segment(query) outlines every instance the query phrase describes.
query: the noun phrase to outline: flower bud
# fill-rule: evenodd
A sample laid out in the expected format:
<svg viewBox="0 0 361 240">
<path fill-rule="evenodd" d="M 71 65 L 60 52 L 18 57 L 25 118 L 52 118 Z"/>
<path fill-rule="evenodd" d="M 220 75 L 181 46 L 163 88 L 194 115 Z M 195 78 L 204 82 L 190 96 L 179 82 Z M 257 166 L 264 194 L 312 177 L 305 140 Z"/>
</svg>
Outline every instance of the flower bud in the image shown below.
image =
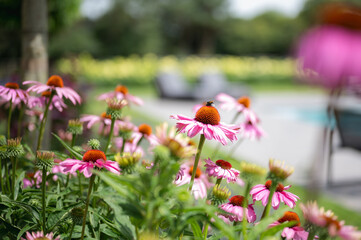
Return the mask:
<svg viewBox="0 0 361 240">
<path fill-rule="evenodd" d="M 7 142 L 6 152 L 5 154 L 7 158 L 16 157 L 18 157 L 24 154 L 24 149 L 22 145 L 21 144 L 21 138 L 16 138 L 14 139 L 8 139 Z"/>
<path fill-rule="evenodd" d="M 47 151 L 37 151 L 37 157 L 36 166 L 40 169 L 51 169 L 54 163 L 53 158 L 54 160 L 55 155 L 53 152 Z"/>
<path fill-rule="evenodd" d="M 121 117 L 121 111 L 123 107 L 127 105 L 127 101 L 126 100 L 112 99 L 107 99 L 107 102 L 106 100 L 108 107 L 106 113 L 106 114 L 111 116 L 112 119 L 120 119 Z"/>
<path fill-rule="evenodd" d="M 75 135 L 81 135 L 83 132 L 83 122 L 80 122 L 79 119 L 75 119 L 73 120 L 69 120 L 68 122 L 68 126 L 67 131 Z"/>
<path fill-rule="evenodd" d="M 96 139 L 91 139 L 88 141 L 88 145 L 93 149 L 99 149 L 100 147 L 100 141 Z"/>
<path fill-rule="evenodd" d="M 85 213 L 83 208 L 81 207 L 75 207 L 77 208 L 73 208 L 70 213 L 70 216 L 72 220 L 75 225 L 79 225 L 82 224 L 84 213 Z"/>
<path fill-rule="evenodd" d="M 118 152 L 115 156 L 115 161 L 119 164 L 120 168 L 126 172 L 131 173 L 133 170 L 135 166 L 139 161 L 141 156 L 141 154 L 136 152 L 135 153 L 125 152 L 121 155 Z"/>
<path fill-rule="evenodd" d="M 220 185 L 218 184 L 214 186 L 211 197 L 211 200 L 214 205 L 219 205 L 226 201 L 230 196 L 231 194 L 230 190 L 225 186 L 224 187 L 220 187 Z"/>
</svg>

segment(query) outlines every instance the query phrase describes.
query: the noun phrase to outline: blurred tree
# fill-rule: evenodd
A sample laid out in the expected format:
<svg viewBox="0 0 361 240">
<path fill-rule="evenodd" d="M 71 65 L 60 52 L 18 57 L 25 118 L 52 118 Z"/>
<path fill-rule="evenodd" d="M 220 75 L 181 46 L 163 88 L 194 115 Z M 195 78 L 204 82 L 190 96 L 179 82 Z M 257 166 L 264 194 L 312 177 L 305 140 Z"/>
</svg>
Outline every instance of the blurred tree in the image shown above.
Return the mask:
<svg viewBox="0 0 361 240">
<path fill-rule="evenodd" d="M 222 29 L 222 33 L 218 35 L 217 49 L 217 53 L 221 53 L 243 55 L 287 55 L 289 52 L 292 44 L 302 29 L 302 24 L 296 20 L 286 17 L 279 13 L 273 12 L 268 12 L 250 20 L 245 20 L 233 18 L 226 19 L 224 25 L 228 27 Z"/>
<path fill-rule="evenodd" d="M 11 59 L 19 60 L 21 52 L 21 12 L 22 0 L 1 0 L 0 3 L 0 59 L 7 61 Z M 50 37 L 75 21 L 79 15 L 79 8 L 82 0 L 67 0 L 55 1 L 47 0 L 48 6 L 49 31 Z"/>
</svg>

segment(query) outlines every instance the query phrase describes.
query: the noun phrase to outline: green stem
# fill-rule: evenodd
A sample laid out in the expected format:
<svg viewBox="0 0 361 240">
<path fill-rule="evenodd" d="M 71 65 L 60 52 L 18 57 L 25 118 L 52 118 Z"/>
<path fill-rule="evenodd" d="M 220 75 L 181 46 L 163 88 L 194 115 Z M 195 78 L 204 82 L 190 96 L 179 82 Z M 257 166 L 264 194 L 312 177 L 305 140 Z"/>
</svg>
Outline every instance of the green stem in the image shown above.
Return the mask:
<svg viewBox="0 0 361 240">
<path fill-rule="evenodd" d="M 308 236 L 307 240 L 314 240 L 315 236 L 315 232 L 314 231 L 310 231 Z"/>
<path fill-rule="evenodd" d="M 84 238 L 85 229 L 86 223 L 86 218 L 88 210 L 90 198 L 94 182 L 95 178 L 95 174 L 92 174 L 92 175 L 89 181 L 89 185 L 87 197 L 86 201 L 85 210 L 83 218 L 82 229 L 81 236 L 81 240 L 85 239 Z"/>
<path fill-rule="evenodd" d="M 126 140 L 127 139 L 123 138 L 123 141 L 120 153 L 121 155 L 124 151 L 125 145 L 126 144 Z"/>
<path fill-rule="evenodd" d="M 22 102 L 20 111 L 19 115 L 18 124 L 17 137 L 20 137 L 21 135 L 22 125 L 23 119 L 25 108 L 23 103 Z"/>
<path fill-rule="evenodd" d="M 250 190 L 251 186 L 249 182 L 247 182 L 246 185 L 244 199 L 245 201 L 243 203 L 243 214 L 242 225 L 242 229 L 243 239 L 246 240 L 248 239 L 247 232 L 247 219 L 246 210 L 248 207 L 248 197 Z"/>
<path fill-rule="evenodd" d="M 11 138 L 10 134 L 11 124 L 12 110 L 12 106 L 13 104 L 11 98 L 10 101 L 9 112 L 8 116 L 7 129 L 7 139 L 10 139 Z"/>
<path fill-rule="evenodd" d="M 15 187 L 15 182 L 16 166 L 14 157 L 11 157 L 12 169 L 12 175 L 11 188 L 11 192 L 13 197 L 14 197 Z"/>
<path fill-rule="evenodd" d="M 109 147 L 110 143 L 112 139 L 114 127 L 115 121 L 117 119 L 113 118 L 111 120 L 111 126 L 109 135 L 107 143 L 105 147 L 104 153 L 106 154 Z"/>
<path fill-rule="evenodd" d="M 262 218 L 260 219 L 263 219 L 267 217 L 269 216 L 267 215 L 269 215 L 272 204 L 272 199 L 276 189 L 277 185 L 278 184 L 273 181 L 272 180 L 272 184 L 270 188 L 270 192 L 268 202 L 266 206 L 262 215 Z"/>
<path fill-rule="evenodd" d="M 4 187 L 3 183 L 2 168 L 2 160 L 0 157 L 0 182 L 2 194 L 4 194 Z"/>
<path fill-rule="evenodd" d="M 54 93 L 52 92 L 49 98 L 49 100 L 46 106 L 44 113 L 43 119 L 42 119 L 39 131 L 37 147 L 37 152 L 40 149 L 43 137 L 45 126 L 46 121 L 50 105 L 54 95 Z"/>
<path fill-rule="evenodd" d="M 220 185 L 222 180 L 222 178 L 219 179 L 218 178 L 215 185 Z"/>
<path fill-rule="evenodd" d="M 5 170 L 6 181 L 7 189 L 6 191 L 11 191 L 10 182 L 9 173 L 8 175 L 9 171 L 9 167 L 7 161 L 5 161 L 5 167 L 6 165 Z"/>
<path fill-rule="evenodd" d="M 83 193 L 82 186 L 81 175 L 79 171 L 78 171 L 77 175 L 78 177 L 79 191 L 79 197 L 82 198 L 82 191 Z"/>
<path fill-rule="evenodd" d="M 71 147 L 73 148 L 75 144 L 75 140 L 76 136 L 77 135 L 73 134 L 72 135 Z"/>
<path fill-rule="evenodd" d="M 204 240 L 208 239 L 207 238 L 208 232 L 209 223 L 207 222 L 204 229 Z"/>
<path fill-rule="evenodd" d="M 45 199 L 46 181 L 47 169 L 44 167 L 43 166 L 42 173 L 42 213 L 43 227 L 43 231 L 45 235 L 46 233 L 46 204 Z"/>
<path fill-rule="evenodd" d="M 73 229 L 74 231 L 75 222 L 73 222 L 70 232 L 69 239 L 70 240 L 72 239 Z"/>
<path fill-rule="evenodd" d="M 191 178 L 189 187 L 189 191 L 191 191 L 193 186 L 194 180 L 196 173 L 196 172 L 198 165 L 201 153 L 205 140 L 205 138 L 203 134 L 201 134 L 198 146 L 197 153 L 195 157 L 195 161 L 194 164 Z"/>
</svg>

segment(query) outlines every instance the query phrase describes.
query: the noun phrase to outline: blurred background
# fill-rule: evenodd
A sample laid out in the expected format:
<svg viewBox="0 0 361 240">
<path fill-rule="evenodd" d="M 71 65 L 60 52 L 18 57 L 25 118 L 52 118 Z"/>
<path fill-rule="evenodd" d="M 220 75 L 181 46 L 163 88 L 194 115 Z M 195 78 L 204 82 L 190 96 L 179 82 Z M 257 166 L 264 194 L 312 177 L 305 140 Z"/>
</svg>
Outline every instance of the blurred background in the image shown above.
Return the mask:
<svg viewBox="0 0 361 240">
<path fill-rule="evenodd" d="M 345 17 L 336 9 L 332 14 L 319 16 L 324 4 L 332 2 L 352 4 L 354 10 L 361 6 L 361 0 L 334 1 L 326 0 L 192 0 L 67 0 L 57 1 L 1 0 L 0 5 L 0 80 L 2 85 L 9 81 L 37 80 L 45 81 L 50 74 L 62 75 L 66 83 L 76 89 L 86 101 L 81 109 L 74 109 L 61 113 L 53 113 L 53 118 L 59 121 L 73 117 L 79 117 L 79 113 L 98 114 L 104 111 L 104 104 L 95 100 L 99 94 L 113 90 L 116 85 L 126 85 L 131 93 L 145 99 L 145 107 L 130 109 L 136 123 L 150 122 L 154 125 L 169 120 L 170 114 L 184 114 L 190 116 L 193 105 L 210 99 L 221 90 L 237 98 L 246 95 L 250 96 L 252 109 L 256 112 L 267 135 L 258 141 L 246 141 L 230 156 L 238 160 L 250 161 L 266 166 L 270 157 L 283 160 L 296 169 L 290 181 L 295 183 L 299 196 L 310 196 L 309 189 L 316 190 L 318 194 L 311 192 L 312 197 L 320 196 L 321 205 L 332 208 L 341 219 L 360 228 L 361 175 L 360 146 L 361 141 L 359 88 L 353 87 L 341 92 L 341 85 L 329 84 L 327 77 L 323 82 L 306 80 L 299 73 L 299 43 L 306 32 L 322 25 L 338 25 L 356 32 L 361 29 L 360 18 Z M 345 63 L 333 61 L 325 67 L 322 63 L 345 56 L 352 62 L 352 74 L 347 75 L 342 68 L 335 79 L 353 78 L 361 75 L 356 69 L 361 69 L 358 51 L 354 57 L 340 49 L 349 43 L 337 40 L 331 45 L 322 44 L 317 37 L 313 46 L 306 44 L 308 52 L 317 54 L 315 56 L 307 55 L 305 60 L 314 59 L 312 73 L 323 70 L 330 72 Z M 350 115 L 336 115 L 336 105 L 347 106 L 341 109 L 352 110 Z M 222 121 L 229 123 L 233 115 L 228 112 L 221 111 Z M 220 156 L 225 156 L 232 150 L 228 147 L 221 151 Z M 216 145 L 210 144 L 209 151 Z M 321 55 L 326 57 L 317 59 Z M 344 139 L 351 134 L 351 138 Z"/>
</svg>

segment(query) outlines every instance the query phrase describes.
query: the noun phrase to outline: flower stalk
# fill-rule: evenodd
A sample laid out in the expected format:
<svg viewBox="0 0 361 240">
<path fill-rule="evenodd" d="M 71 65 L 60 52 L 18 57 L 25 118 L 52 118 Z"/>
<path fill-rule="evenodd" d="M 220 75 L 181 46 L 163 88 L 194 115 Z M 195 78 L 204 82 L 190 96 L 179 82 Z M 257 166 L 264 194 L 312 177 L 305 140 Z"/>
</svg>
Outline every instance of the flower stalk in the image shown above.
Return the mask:
<svg viewBox="0 0 361 240">
<path fill-rule="evenodd" d="M 189 191 L 191 191 L 193 186 L 194 180 L 196 173 L 200 157 L 205 140 L 205 136 L 202 134 L 201 133 L 198 146 L 197 153 L 195 157 L 195 161 L 194 164 L 191 178 L 189 187 Z"/>
<path fill-rule="evenodd" d="M 12 137 L 10 136 L 11 124 L 12 110 L 12 106 L 13 104 L 11 98 L 10 101 L 9 112 L 8 116 L 7 129 L 7 139 L 9 139 Z"/>
<path fill-rule="evenodd" d="M 116 119 L 115 118 L 111 118 L 111 126 L 109 135 L 107 143 L 105 147 L 104 152 L 106 154 L 111 142 L 113 134 L 115 122 Z"/>
<path fill-rule="evenodd" d="M 91 194 L 96 175 L 94 174 L 93 173 L 89 181 L 89 185 L 87 197 L 86 201 L 85 210 L 83 218 L 82 226 L 81 239 L 82 240 L 84 239 L 85 228 L 86 224 L 86 218 L 88 210 L 90 199 Z"/>
<path fill-rule="evenodd" d="M 53 92 L 52 92 L 49 98 L 49 100 L 47 104 L 45 109 L 43 118 L 40 125 L 38 140 L 37 147 L 37 152 L 40 149 L 43 137 L 45 126 L 45 122 L 46 124 L 47 117 L 49 110 L 50 105 L 52 101 L 54 94 Z"/>
<path fill-rule="evenodd" d="M 46 234 L 46 204 L 45 199 L 46 181 L 47 169 L 44 167 L 43 166 L 42 173 L 42 221 L 43 219 L 42 225 L 44 234 Z"/>
<path fill-rule="evenodd" d="M 263 219 L 269 216 L 270 211 L 272 203 L 272 199 L 277 187 L 278 183 L 276 181 L 272 181 L 271 187 L 270 188 L 270 192 L 267 204 L 262 215 L 262 218 L 260 219 Z"/>
</svg>

